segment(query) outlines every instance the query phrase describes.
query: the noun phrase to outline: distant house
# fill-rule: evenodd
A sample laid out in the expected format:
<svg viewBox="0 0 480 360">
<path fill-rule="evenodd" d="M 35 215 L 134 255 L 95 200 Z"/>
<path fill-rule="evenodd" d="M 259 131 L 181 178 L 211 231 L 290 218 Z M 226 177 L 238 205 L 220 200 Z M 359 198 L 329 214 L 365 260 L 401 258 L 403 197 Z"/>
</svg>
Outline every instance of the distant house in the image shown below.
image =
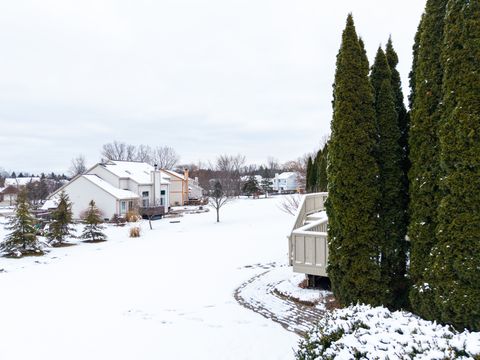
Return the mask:
<svg viewBox="0 0 480 360">
<path fill-rule="evenodd" d="M 297 191 L 299 188 L 298 178 L 298 174 L 294 172 L 284 172 L 280 174 L 275 174 L 275 178 L 273 180 L 272 189 L 280 193 L 285 192 L 290 192 Z"/>
<path fill-rule="evenodd" d="M 160 171 L 164 174 L 170 178 L 170 206 L 181 206 L 187 204 L 189 200 L 194 199 L 200 199 L 203 194 L 203 189 L 199 186 L 197 178 L 196 180 L 189 178 L 189 174 L 187 168 L 184 172 L 184 174 L 180 174 L 176 172 L 169 170 L 161 169 Z"/>
<path fill-rule="evenodd" d="M 17 199 L 17 195 L 20 190 L 28 185 L 28 184 L 37 182 L 41 181 L 39 177 L 20 177 L 16 178 L 5 178 L 4 188 L 0 188 L 0 201 L 6 202 L 10 205 L 14 205 Z"/>
<path fill-rule="evenodd" d="M 80 218 L 84 210 L 86 210 L 90 201 L 93 199 L 105 218 L 111 218 L 115 215 L 124 216 L 129 210 L 138 209 L 145 212 L 149 209 L 149 215 L 154 211 L 158 211 L 160 215 L 167 211 L 170 201 L 170 179 L 159 170 L 146 163 L 125 161 L 109 161 L 97 164 L 88 170 L 83 175 L 79 175 L 50 195 L 49 200 L 55 200 L 62 190 L 66 192 L 73 204 L 72 209 L 74 218 Z M 46 202 L 51 206 L 52 202 Z"/>
</svg>

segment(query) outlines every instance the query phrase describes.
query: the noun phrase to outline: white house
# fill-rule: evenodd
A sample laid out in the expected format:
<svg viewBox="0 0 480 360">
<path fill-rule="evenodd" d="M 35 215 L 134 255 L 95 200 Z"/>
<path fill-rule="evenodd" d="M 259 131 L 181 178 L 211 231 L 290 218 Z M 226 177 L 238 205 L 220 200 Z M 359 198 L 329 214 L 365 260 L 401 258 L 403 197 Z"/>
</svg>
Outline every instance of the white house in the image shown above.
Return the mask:
<svg viewBox="0 0 480 360">
<path fill-rule="evenodd" d="M 183 175 L 176 172 L 169 170 L 161 169 L 160 171 L 164 174 L 170 178 L 170 206 L 184 205 L 191 199 L 200 199 L 203 194 L 203 189 L 199 186 L 197 178 L 196 180 L 189 178 L 189 174 L 186 168 Z"/>
<path fill-rule="evenodd" d="M 89 202 L 93 199 L 105 218 L 111 218 L 115 215 L 123 216 L 133 208 L 149 209 L 157 208 L 163 211 L 169 206 L 170 182 L 168 177 L 147 163 L 124 161 L 109 161 L 105 163 L 98 163 L 83 174 L 74 178 L 51 195 L 48 199 L 53 200 L 57 198 L 61 191 L 65 191 L 73 204 L 72 209 L 74 218 L 80 218 L 83 211 L 87 209 Z"/>
<path fill-rule="evenodd" d="M 0 189 L 0 201 L 6 201 L 10 205 L 14 205 L 17 199 L 17 195 L 20 190 L 26 186 L 31 183 L 39 182 L 41 178 L 37 177 L 20 177 L 18 178 L 6 178 L 4 183 L 4 187 Z"/>
<path fill-rule="evenodd" d="M 275 174 L 275 178 L 273 179 L 272 190 L 280 192 L 278 193 L 284 192 L 288 192 L 297 191 L 299 187 L 298 180 L 297 182 L 298 177 L 297 173 L 293 172 L 284 172 L 280 174 Z"/>
</svg>

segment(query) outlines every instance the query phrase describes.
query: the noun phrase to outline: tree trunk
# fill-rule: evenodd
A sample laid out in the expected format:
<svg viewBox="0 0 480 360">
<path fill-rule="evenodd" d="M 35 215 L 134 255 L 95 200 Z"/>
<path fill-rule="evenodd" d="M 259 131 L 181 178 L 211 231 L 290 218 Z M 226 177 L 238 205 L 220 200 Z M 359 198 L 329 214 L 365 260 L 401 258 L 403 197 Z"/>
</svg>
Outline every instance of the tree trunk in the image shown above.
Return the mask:
<svg viewBox="0 0 480 360">
<path fill-rule="evenodd" d="M 219 208 L 216 209 L 217 217 L 217 222 L 219 222 Z"/>
</svg>

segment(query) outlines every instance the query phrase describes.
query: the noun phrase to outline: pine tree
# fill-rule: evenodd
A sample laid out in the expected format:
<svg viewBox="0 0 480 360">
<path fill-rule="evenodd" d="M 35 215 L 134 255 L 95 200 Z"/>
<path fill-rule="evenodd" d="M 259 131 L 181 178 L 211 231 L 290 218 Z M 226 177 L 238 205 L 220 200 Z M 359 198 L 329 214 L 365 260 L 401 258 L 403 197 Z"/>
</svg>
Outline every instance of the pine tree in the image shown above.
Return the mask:
<svg viewBox="0 0 480 360">
<path fill-rule="evenodd" d="M 438 312 L 434 303 L 431 289 L 423 284 L 430 282 L 425 276 L 425 270 L 431 261 L 431 251 L 436 242 L 437 211 L 439 200 L 439 149 L 438 128 L 440 120 L 440 105 L 442 98 L 442 86 L 443 68 L 441 62 L 441 56 L 445 11 L 447 0 L 428 0 L 422 22 L 415 69 L 413 69 L 415 81 L 413 105 L 409 135 L 409 146 L 411 167 L 409 173 L 409 185 L 410 199 L 409 208 L 410 220 L 408 232 L 411 243 L 410 266 L 410 273 L 413 285 L 410 295 L 412 309 L 420 315 L 428 319 L 434 319 L 438 317 Z"/>
<path fill-rule="evenodd" d="M 34 225 L 35 221 L 34 217 L 30 214 L 30 207 L 27 200 L 27 195 L 25 190 L 23 190 L 18 193 L 15 215 L 8 224 L 7 229 L 13 231 L 7 235 L 5 242 L 0 245 L 0 251 L 4 256 L 15 257 L 20 257 L 26 255 L 42 255 L 43 253 L 40 244 L 37 239 L 36 232 Z"/>
<path fill-rule="evenodd" d="M 105 228 L 101 225 L 102 221 L 102 218 L 99 210 L 92 199 L 86 212 L 84 216 L 85 226 L 82 233 L 81 238 L 86 240 L 84 242 L 97 242 L 106 241 L 107 237 L 102 231 Z"/>
<path fill-rule="evenodd" d="M 381 275 L 379 244 L 378 206 L 380 195 L 378 187 L 379 172 L 375 157 L 376 139 L 375 111 L 373 104 L 373 93 L 368 76 L 369 68 L 365 51 L 357 36 L 352 16 L 349 14 L 342 36 L 342 43 L 337 58 L 333 97 L 333 118 L 331 126 L 331 139 L 329 143 L 328 170 L 328 181 L 329 195 L 327 203 L 327 212 L 329 220 L 329 260 L 328 271 L 335 297 L 344 305 L 359 302 L 377 305 L 383 304 L 388 288 Z"/>
<path fill-rule="evenodd" d="M 242 190 L 248 196 L 255 195 L 256 193 L 257 195 L 260 190 L 258 182 L 256 178 L 253 175 L 249 177 L 249 178 L 244 184 Z"/>
<path fill-rule="evenodd" d="M 380 47 L 376 55 L 370 78 L 374 92 L 374 96 L 378 136 L 376 157 L 379 169 L 379 187 L 381 195 L 379 206 L 379 217 L 381 233 L 379 235 L 381 253 L 382 277 L 389 284 L 384 305 L 394 308 L 399 308 L 406 305 L 405 293 L 407 288 L 405 279 L 406 267 L 406 244 L 405 240 L 406 228 L 404 193 L 402 187 L 403 172 L 401 167 L 403 154 L 399 141 L 401 135 L 398 122 L 398 117 L 395 104 L 395 95 L 392 88 L 391 73 L 384 51 Z"/>
<path fill-rule="evenodd" d="M 480 5 L 479 1 L 449 0 L 447 8 L 444 33 L 444 46 L 442 56 L 444 66 L 442 119 L 439 134 L 440 141 L 441 187 L 442 198 L 438 211 L 437 245 L 432 251 L 434 255 L 433 264 L 428 270 L 430 280 L 429 284 L 433 291 L 442 322 L 452 324 L 459 329 L 467 328 L 474 331 L 480 331 L 480 103 L 479 99 L 480 89 L 479 63 L 480 55 Z"/>
<path fill-rule="evenodd" d="M 59 202 L 57 208 L 52 212 L 51 216 L 52 220 L 49 226 L 49 231 L 47 235 L 49 242 L 52 246 L 60 246 L 65 245 L 65 238 L 73 235 L 74 228 L 71 226 L 73 221 L 72 204 L 69 199 L 68 195 L 63 191 L 59 194 Z"/>
</svg>

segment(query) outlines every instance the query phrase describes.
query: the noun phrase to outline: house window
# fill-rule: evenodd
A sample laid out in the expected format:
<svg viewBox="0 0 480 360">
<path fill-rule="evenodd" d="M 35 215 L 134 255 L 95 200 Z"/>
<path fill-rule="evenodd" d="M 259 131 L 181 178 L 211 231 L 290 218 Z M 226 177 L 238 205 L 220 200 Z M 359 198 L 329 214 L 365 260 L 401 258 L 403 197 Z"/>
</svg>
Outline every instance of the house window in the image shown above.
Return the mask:
<svg viewBox="0 0 480 360">
<path fill-rule="evenodd" d="M 126 201 L 121 201 L 120 204 L 120 213 L 122 214 L 126 214 Z"/>
<path fill-rule="evenodd" d="M 129 201 L 128 204 L 128 209 L 131 210 L 133 209 L 134 205 L 133 201 Z"/>
<path fill-rule="evenodd" d="M 142 198 L 142 206 L 144 207 L 148 207 L 149 205 L 149 200 L 148 198 L 144 198 L 143 200 Z"/>
<path fill-rule="evenodd" d="M 142 191 L 142 197 L 144 198 L 148 198 L 149 196 L 149 192 L 148 191 L 144 191 L 143 193 Z"/>
<path fill-rule="evenodd" d="M 161 190 L 161 195 L 165 195 L 166 194 L 165 190 Z"/>
</svg>

